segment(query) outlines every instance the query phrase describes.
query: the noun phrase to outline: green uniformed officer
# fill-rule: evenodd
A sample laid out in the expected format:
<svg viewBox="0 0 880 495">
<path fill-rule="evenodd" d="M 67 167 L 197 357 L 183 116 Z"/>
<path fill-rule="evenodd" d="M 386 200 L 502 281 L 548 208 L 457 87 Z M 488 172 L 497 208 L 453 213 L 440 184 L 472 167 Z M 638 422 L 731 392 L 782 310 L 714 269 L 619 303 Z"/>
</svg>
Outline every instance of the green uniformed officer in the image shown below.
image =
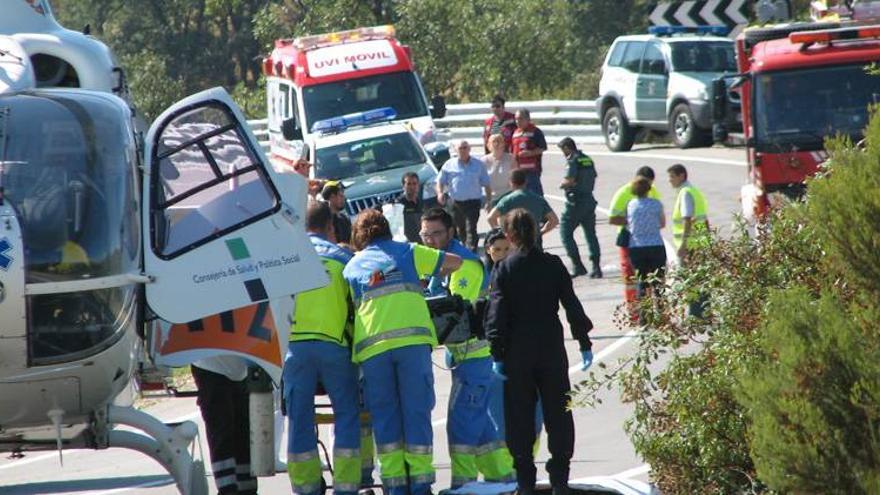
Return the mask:
<svg viewBox="0 0 880 495">
<path fill-rule="evenodd" d="M 578 226 L 582 227 L 587 242 L 592 268 L 589 278 L 602 278 L 600 264 L 600 249 L 595 229 L 596 217 L 595 212 L 597 204 L 593 194 L 597 173 L 592 159 L 578 150 L 572 138 L 566 137 L 561 140 L 558 145 L 567 160 L 567 170 L 560 187 L 566 194 L 566 202 L 560 225 L 560 233 L 565 250 L 572 262 L 571 276 L 574 277 L 587 274 L 587 270 L 581 260 L 577 244 L 574 239 L 574 231 Z"/>
</svg>

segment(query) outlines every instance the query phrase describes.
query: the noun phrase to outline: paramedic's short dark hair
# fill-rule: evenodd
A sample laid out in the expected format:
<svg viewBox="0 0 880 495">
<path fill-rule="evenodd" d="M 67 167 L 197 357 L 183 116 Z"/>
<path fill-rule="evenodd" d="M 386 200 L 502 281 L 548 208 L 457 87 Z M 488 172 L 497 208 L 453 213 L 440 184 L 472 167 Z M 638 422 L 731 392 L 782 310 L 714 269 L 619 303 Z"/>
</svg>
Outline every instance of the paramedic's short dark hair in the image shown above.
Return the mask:
<svg viewBox="0 0 880 495">
<path fill-rule="evenodd" d="M 506 103 L 506 101 L 500 94 L 496 94 L 493 98 L 491 102 L 493 104 L 499 104 L 503 107 Z"/>
<path fill-rule="evenodd" d="M 344 187 L 341 182 L 337 181 L 329 181 L 322 189 L 321 195 L 325 201 L 330 199 L 331 197 L 340 192 L 344 191 Z"/>
<path fill-rule="evenodd" d="M 453 227 L 453 220 L 451 216 L 445 209 L 439 208 L 432 208 L 422 214 L 421 220 L 422 222 L 431 221 L 438 221 L 442 222 L 445 228 L 449 229 Z"/>
<path fill-rule="evenodd" d="M 683 176 L 687 179 L 687 171 L 685 167 L 681 164 L 674 164 L 667 169 L 667 172 L 672 174 L 676 176 Z"/>
<path fill-rule="evenodd" d="M 641 176 L 647 178 L 652 181 L 655 180 L 655 174 L 652 168 L 648 166 L 642 166 L 636 171 L 636 176 Z"/>
<path fill-rule="evenodd" d="M 402 176 L 401 180 L 401 184 L 405 184 L 406 180 L 409 178 L 413 178 L 418 182 L 420 182 L 418 174 L 414 172 L 407 172 Z"/>
<path fill-rule="evenodd" d="M 311 201 L 308 206 L 306 216 L 306 227 L 308 231 L 317 232 L 322 232 L 326 230 L 328 226 L 332 224 L 332 213 L 329 204 L 325 202 Z"/>
<path fill-rule="evenodd" d="M 566 137 L 559 141 L 558 146 L 560 149 L 567 148 L 573 151 L 577 151 L 577 147 L 574 141 L 571 137 Z"/>
</svg>

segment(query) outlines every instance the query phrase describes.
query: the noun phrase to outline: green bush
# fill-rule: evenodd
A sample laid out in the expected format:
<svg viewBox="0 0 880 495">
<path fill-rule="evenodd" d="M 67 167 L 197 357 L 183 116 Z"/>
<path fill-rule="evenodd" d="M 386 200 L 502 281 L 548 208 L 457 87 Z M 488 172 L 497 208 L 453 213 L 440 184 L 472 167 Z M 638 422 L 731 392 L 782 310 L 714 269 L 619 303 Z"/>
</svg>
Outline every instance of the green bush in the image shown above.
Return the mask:
<svg viewBox="0 0 880 495">
<path fill-rule="evenodd" d="M 880 349 L 875 331 L 859 326 L 857 315 L 864 316 L 860 310 L 848 311 L 847 304 L 831 293 L 823 293 L 818 300 L 807 290 L 795 288 L 774 294 L 768 305 L 768 318 L 759 341 L 762 356 L 749 366 L 740 368 L 738 394 L 751 419 L 749 442 L 759 478 L 772 488 L 784 493 L 880 494 Z M 868 321 L 876 322 L 877 313 Z"/>
<path fill-rule="evenodd" d="M 617 364 L 577 386 L 573 404 L 590 404 L 596 389 L 619 385 L 624 400 L 633 404 L 635 413 L 626 426 L 637 452 L 651 465 L 651 475 L 664 494 L 719 493 L 880 493 L 880 324 L 880 135 L 880 116 L 874 115 L 867 131 L 867 146 L 861 151 L 843 138 L 829 143 L 834 165 L 809 184 L 807 198 L 774 213 L 755 238 L 741 225 L 729 239 L 713 238 L 710 244 L 694 253 L 686 272 L 672 273 L 670 285 L 656 304 L 643 304 L 651 330 L 640 332 L 637 352 Z M 684 306 L 702 294 L 708 295 L 710 304 L 705 321 L 684 316 Z"/>
</svg>

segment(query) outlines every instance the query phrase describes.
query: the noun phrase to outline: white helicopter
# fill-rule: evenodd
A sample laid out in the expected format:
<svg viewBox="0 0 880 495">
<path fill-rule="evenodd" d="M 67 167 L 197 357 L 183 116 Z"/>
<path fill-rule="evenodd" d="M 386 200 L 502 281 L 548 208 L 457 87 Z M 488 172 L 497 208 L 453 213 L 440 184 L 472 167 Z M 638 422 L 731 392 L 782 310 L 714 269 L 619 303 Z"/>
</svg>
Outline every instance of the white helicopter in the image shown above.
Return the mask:
<svg viewBox="0 0 880 495">
<path fill-rule="evenodd" d="M 105 44 L 57 25 L 46 0 L 5 0 L 0 25 L 0 452 L 22 453 L 35 450 L 123 447 L 149 454 L 169 471 L 182 494 L 207 493 L 204 467 L 189 452 L 198 427 L 190 421 L 171 427 L 132 407 L 126 393 L 143 346 L 143 328 L 160 326 L 144 322 L 148 313 L 169 322 L 186 323 L 241 307 L 267 307 L 265 301 L 291 300 L 287 295 L 325 285 L 327 276 L 305 233 L 302 220 L 307 197 L 305 180 L 297 175 L 278 173 L 271 167 L 235 103 L 220 87 L 185 98 L 162 113 L 142 139 L 129 104 L 123 75 Z M 133 427 L 141 432 L 117 429 L 118 424 Z M 159 331 L 154 347 L 162 345 Z"/>
</svg>

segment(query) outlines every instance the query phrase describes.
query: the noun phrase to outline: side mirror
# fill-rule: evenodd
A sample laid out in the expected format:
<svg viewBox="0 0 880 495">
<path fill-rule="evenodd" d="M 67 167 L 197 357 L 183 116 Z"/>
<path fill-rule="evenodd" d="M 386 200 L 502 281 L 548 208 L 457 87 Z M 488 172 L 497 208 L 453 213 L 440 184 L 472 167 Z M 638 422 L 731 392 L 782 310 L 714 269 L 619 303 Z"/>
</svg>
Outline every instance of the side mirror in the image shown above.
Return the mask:
<svg viewBox="0 0 880 495">
<path fill-rule="evenodd" d="M 714 80 L 712 84 L 712 92 L 711 96 L 712 112 L 713 121 L 719 123 L 724 121 L 727 113 L 727 85 L 725 80 L 723 77 Z"/>
<path fill-rule="evenodd" d="M 303 139 L 303 134 L 301 129 L 296 126 L 296 119 L 293 117 L 283 120 L 281 128 L 282 134 L 285 140 L 290 141 L 295 141 Z"/>
<path fill-rule="evenodd" d="M 429 156 L 436 169 L 439 171 L 443 164 L 451 158 L 449 147 L 446 142 L 431 142 L 423 146 Z"/>
<path fill-rule="evenodd" d="M 436 95 L 431 98 L 431 110 L 430 108 L 431 117 L 435 119 L 440 119 L 446 116 L 447 111 L 445 98 L 440 95 Z"/>
</svg>

